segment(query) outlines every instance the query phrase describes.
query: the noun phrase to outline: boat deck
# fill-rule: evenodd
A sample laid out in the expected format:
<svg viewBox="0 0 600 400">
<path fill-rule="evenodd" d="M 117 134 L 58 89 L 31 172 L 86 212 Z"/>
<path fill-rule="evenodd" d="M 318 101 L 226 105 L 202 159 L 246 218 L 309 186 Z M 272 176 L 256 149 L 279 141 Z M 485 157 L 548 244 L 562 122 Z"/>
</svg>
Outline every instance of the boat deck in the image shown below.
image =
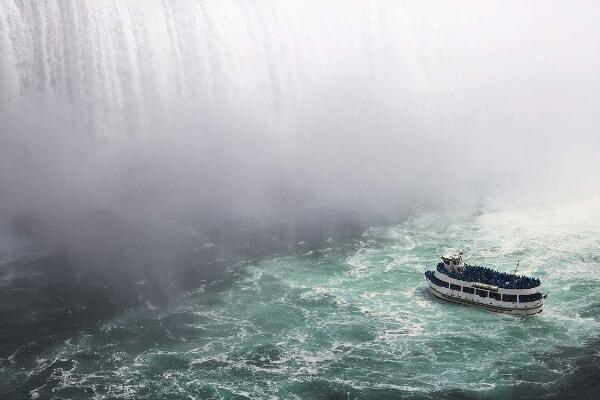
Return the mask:
<svg viewBox="0 0 600 400">
<path fill-rule="evenodd" d="M 506 289 L 529 289 L 537 287 L 541 285 L 540 279 L 535 278 L 505 273 L 496 271 L 490 268 L 478 266 L 465 265 L 464 272 L 460 273 L 454 272 L 449 272 L 442 263 L 437 264 L 437 271 L 455 279 L 470 282 L 477 282 L 495 286 Z"/>
</svg>

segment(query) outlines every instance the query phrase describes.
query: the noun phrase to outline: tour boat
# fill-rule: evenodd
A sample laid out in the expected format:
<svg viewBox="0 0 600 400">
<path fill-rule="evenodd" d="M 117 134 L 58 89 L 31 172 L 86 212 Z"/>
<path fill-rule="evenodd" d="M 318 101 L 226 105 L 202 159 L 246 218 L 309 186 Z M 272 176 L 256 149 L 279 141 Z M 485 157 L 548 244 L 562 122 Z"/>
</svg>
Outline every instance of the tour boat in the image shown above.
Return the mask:
<svg viewBox="0 0 600 400">
<path fill-rule="evenodd" d="M 425 274 L 431 293 L 437 297 L 452 302 L 480 307 L 491 311 L 516 315 L 529 315 L 538 313 L 542 311 L 543 303 L 547 295 L 541 293 L 541 282 L 537 278 L 499 272 L 489 268 L 478 266 L 465 265 L 463 259 L 463 253 L 455 254 L 450 254 L 442 257 L 442 262 L 438 264 L 435 271 L 427 270 Z"/>
</svg>

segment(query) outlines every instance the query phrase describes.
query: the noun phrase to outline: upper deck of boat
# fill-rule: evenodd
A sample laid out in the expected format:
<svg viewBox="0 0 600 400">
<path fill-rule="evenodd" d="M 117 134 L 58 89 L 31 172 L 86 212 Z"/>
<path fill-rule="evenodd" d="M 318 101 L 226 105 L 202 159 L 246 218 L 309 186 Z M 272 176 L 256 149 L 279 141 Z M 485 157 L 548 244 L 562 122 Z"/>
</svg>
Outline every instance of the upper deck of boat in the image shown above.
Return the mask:
<svg viewBox="0 0 600 400">
<path fill-rule="evenodd" d="M 541 285 L 540 280 L 536 278 L 500 272 L 486 267 L 478 266 L 464 265 L 464 272 L 452 272 L 448 271 L 443 263 L 437 264 L 437 271 L 455 279 L 471 282 L 477 282 L 495 286 L 506 289 L 529 289 L 537 287 Z"/>
</svg>

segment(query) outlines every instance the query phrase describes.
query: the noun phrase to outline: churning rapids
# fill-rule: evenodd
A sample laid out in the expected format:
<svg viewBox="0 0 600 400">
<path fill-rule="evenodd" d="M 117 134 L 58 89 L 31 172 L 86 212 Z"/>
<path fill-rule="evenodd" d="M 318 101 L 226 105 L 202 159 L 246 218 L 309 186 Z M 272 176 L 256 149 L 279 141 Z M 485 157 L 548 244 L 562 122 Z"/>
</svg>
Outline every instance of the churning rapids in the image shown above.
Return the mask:
<svg viewBox="0 0 600 400">
<path fill-rule="evenodd" d="M 32 356 L 30 351 L 37 343 L 27 343 L 1 362 L 4 397 L 117 399 L 122 398 L 379 398 L 383 397 L 434 398 L 529 398 L 533 395 L 553 395 L 562 398 L 590 395 L 598 389 L 600 314 L 600 281 L 589 273 L 600 260 L 599 209 L 592 208 L 581 214 L 581 207 L 529 205 L 525 207 L 491 208 L 471 215 L 417 214 L 397 226 L 370 228 L 356 241 L 342 242 L 332 237 L 323 249 L 290 256 L 274 256 L 239 264 L 218 280 L 190 293 L 166 310 L 143 307 L 96 324 Z M 543 313 L 533 317 L 517 318 L 437 301 L 427 292 L 422 273 L 452 246 L 465 250 L 469 258 L 509 271 L 520 258 L 522 273 L 538 276 L 550 294 Z M 2 290 L 7 290 L 5 277 Z"/>
</svg>

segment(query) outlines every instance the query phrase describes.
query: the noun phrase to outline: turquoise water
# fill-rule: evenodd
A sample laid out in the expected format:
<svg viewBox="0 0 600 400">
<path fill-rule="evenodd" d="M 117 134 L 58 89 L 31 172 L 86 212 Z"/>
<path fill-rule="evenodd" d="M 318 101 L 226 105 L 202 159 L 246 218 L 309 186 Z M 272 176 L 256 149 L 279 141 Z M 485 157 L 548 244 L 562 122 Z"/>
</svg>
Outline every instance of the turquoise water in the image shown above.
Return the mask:
<svg viewBox="0 0 600 400">
<path fill-rule="evenodd" d="M 488 398 L 549 396 L 579 377 L 599 378 L 597 357 L 588 366 L 586 357 L 599 352 L 600 316 L 600 229 L 598 208 L 569 205 L 547 206 L 531 205 L 517 208 L 489 209 L 475 214 L 429 213 L 412 217 L 398 226 L 368 228 L 361 240 L 341 244 L 332 238 L 321 251 L 306 251 L 294 256 L 276 256 L 233 266 L 220 280 L 188 294 L 168 309 L 145 308 L 131 311 L 70 339 L 41 355 L 28 373 L 31 398 L 142 398 L 167 399 L 284 398 L 430 398 L 470 396 Z M 543 313 L 532 317 L 512 317 L 439 301 L 427 292 L 423 272 L 437 263 L 439 254 L 456 249 L 464 250 L 467 261 L 510 271 L 520 259 L 520 273 L 540 277 L 544 290 L 550 292 Z M 4 377 L 19 373 L 16 367 L 4 368 Z"/>
</svg>

